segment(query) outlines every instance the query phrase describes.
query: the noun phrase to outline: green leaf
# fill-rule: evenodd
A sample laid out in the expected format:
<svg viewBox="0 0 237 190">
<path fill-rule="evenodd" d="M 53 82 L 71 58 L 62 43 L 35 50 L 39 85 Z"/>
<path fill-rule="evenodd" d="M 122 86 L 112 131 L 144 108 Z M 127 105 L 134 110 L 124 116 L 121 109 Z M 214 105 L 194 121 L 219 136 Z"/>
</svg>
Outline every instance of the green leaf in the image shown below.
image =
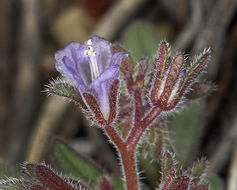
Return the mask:
<svg viewBox="0 0 237 190">
<path fill-rule="evenodd" d="M 214 175 L 210 176 L 206 176 L 204 179 L 204 181 L 206 181 L 209 186 L 209 190 L 224 190 L 224 188 L 223 181 L 218 177 Z"/>
<path fill-rule="evenodd" d="M 177 154 L 177 158 L 180 163 L 180 164 L 185 166 L 192 160 L 192 156 L 198 144 L 199 139 L 201 134 L 201 130 L 203 122 L 202 115 L 203 117 L 204 107 L 205 107 L 204 103 L 200 100 L 196 100 L 191 102 L 190 103 L 190 107 L 187 109 L 185 109 L 175 116 L 173 122 L 173 126 L 174 132 L 172 139 L 174 140 Z"/>
<path fill-rule="evenodd" d="M 140 21 L 141 22 L 136 22 L 131 25 L 127 30 L 124 36 L 124 41 L 125 47 L 133 54 L 131 54 L 134 60 L 137 61 L 141 59 L 139 58 L 145 57 L 152 58 L 152 57 L 156 52 L 158 48 L 159 43 L 161 39 L 161 38 L 151 25 L 148 24 Z"/>
<path fill-rule="evenodd" d="M 10 185 L 5 187 L 1 190 L 17 190 L 17 188 L 12 186 L 13 185 Z M 0 186 L 0 188 L 1 188 L 1 187 Z"/>
<path fill-rule="evenodd" d="M 50 158 L 52 162 L 52 164 L 56 166 L 60 171 L 66 175 L 76 178 L 81 180 L 87 184 L 95 184 L 99 179 L 99 178 L 103 176 L 102 172 L 93 164 L 77 153 L 73 150 L 67 145 L 66 144 L 59 140 L 55 140 L 51 157 Z"/>
<path fill-rule="evenodd" d="M 0 185 L 0 189 L 2 189 L 3 187 L 1 185 L 3 185 L 5 190 L 16 190 L 16 188 L 12 183 L 11 185 L 11 180 L 9 180 L 9 179 L 13 178 L 11 177 L 18 178 L 22 177 L 22 174 L 19 168 L 13 166 L 5 163 L 0 162 Z M 1 182 L 2 182 L 5 181 L 6 183 L 5 183 L 6 185 L 1 184 Z M 9 182 L 8 184 L 7 181 L 9 181 Z"/>
<path fill-rule="evenodd" d="M 153 186 L 156 186 L 157 184 L 157 178 L 158 180 L 160 176 L 160 173 L 158 172 L 160 168 L 160 165 L 156 162 L 152 161 L 153 158 L 149 155 L 145 156 L 147 157 L 141 156 L 139 156 L 139 163 L 142 170 L 146 175 L 147 179 L 150 181 Z"/>
<path fill-rule="evenodd" d="M 113 185 L 115 190 L 124 190 L 124 183 L 122 179 L 120 178 L 113 178 L 112 181 Z"/>
<path fill-rule="evenodd" d="M 21 173 L 19 169 L 10 165 L 3 163 L 0 162 L 0 179 L 6 179 L 8 177 L 16 177 L 14 178 L 20 177 Z"/>
</svg>

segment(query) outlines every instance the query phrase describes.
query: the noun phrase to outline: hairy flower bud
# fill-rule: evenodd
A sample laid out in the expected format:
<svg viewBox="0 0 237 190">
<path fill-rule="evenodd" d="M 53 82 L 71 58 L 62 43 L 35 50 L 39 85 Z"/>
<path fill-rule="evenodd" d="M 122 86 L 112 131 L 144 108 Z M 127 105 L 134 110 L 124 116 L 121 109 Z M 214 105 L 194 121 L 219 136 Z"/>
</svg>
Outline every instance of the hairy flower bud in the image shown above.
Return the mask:
<svg viewBox="0 0 237 190">
<path fill-rule="evenodd" d="M 156 60 L 156 67 L 157 71 L 153 83 L 153 87 L 151 93 L 151 98 L 153 105 L 160 107 L 163 110 L 170 110 L 176 107 L 176 106 L 187 91 L 187 90 L 193 82 L 204 69 L 210 59 L 210 49 L 207 49 L 199 56 L 188 66 L 185 61 L 185 57 L 183 53 L 178 54 L 170 61 L 171 59 L 169 54 L 169 50 L 168 43 L 164 41 L 162 41 L 158 52 L 158 56 Z"/>
</svg>

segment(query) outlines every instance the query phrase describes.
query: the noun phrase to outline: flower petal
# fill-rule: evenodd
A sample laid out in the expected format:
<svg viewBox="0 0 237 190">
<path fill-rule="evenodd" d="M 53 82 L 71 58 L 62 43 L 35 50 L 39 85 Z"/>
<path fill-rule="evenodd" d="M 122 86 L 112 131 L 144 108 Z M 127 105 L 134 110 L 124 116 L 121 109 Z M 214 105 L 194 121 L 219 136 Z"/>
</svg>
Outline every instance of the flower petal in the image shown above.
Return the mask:
<svg viewBox="0 0 237 190">
<path fill-rule="evenodd" d="M 103 38 L 100 37 L 95 35 L 91 38 L 93 50 L 96 52 L 96 58 L 98 65 L 100 74 L 106 67 L 110 66 L 109 65 L 109 62 L 111 58 L 112 54 L 111 50 L 112 44 L 108 41 Z"/>
<path fill-rule="evenodd" d="M 105 119 L 108 119 L 110 114 L 110 102 L 109 98 L 110 88 L 113 82 L 118 79 L 119 73 L 119 68 L 123 58 L 128 56 L 130 54 L 127 52 L 112 52 L 112 44 L 108 41 L 98 36 L 94 36 L 83 44 L 76 42 L 72 42 L 61 50 L 57 51 L 55 55 L 56 61 L 56 67 L 59 72 L 63 75 L 71 80 L 80 93 L 81 95 L 85 93 L 91 94 L 95 98 L 99 105 L 102 113 Z M 85 99 L 83 101 L 87 101 Z"/>
<path fill-rule="evenodd" d="M 87 47 L 77 42 L 72 42 L 66 46 L 62 49 L 58 51 L 55 53 L 56 65 L 56 69 L 62 74 L 66 77 L 70 79 L 73 83 L 75 85 L 78 87 L 81 86 L 85 86 L 89 84 L 91 82 L 90 75 L 89 58 L 85 54 L 86 48 Z"/>
<path fill-rule="evenodd" d="M 108 80 L 110 84 L 116 79 L 118 78 L 119 72 L 119 68 L 122 61 L 122 58 L 128 55 L 128 53 L 124 52 L 115 52 L 117 53 L 113 53 L 113 54 L 110 61 L 111 62 L 110 65 L 112 66 L 110 66 L 103 70 L 103 71 L 98 78 L 95 79 L 90 86 L 88 86 L 87 90 L 94 89 L 96 92 L 97 87 L 101 85 L 101 84 L 107 82 Z"/>
</svg>

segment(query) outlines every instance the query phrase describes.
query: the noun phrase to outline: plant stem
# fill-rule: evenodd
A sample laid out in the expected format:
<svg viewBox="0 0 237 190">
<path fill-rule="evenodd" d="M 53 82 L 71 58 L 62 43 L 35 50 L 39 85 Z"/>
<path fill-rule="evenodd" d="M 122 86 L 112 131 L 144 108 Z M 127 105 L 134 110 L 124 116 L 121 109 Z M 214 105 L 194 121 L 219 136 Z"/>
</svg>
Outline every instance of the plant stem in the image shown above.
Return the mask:
<svg viewBox="0 0 237 190">
<path fill-rule="evenodd" d="M 129 190 L 138 190 L 138 180 L 136 163 L 135 156 L 135 149 L 132 150 L 127 147 L 129 147 L 121 138 L 118 134 L 116 130 L 111 126 L 106 126 L 105 129 L 105 131 L 107 135 L 111 140 L 115 146 L 118 150 L 122 166 L 122 169 L 125 177 L 125 181 L 126 189 Z"/>
<path fill-rule="evenodd" d="M 136 163 L 135 154 L 135 150 L 131 150 L 127 149 L 127 146 L 123 147 L 125 148 L 120 149 L 120 154 L 123 170 L 125 178 L 126 189 L 129 190 L 138 190 L 139 188 L 138 177 L 138 173 Z"/>
<path fill-rule="evenodd" d="M 124 142 L 121 137 L 120 137 L 118 133 L 114 128 L 115 127 L 113 127 L 109 125 L 106 125 L 108 126 L 104 126 L 106 127 L 104 128 L 107 135 L 116 147 L 117 148 L 124 146 Z"/>
<path fill-rule="evenodd" d="M 118 149 L 123 171 L 125 177 L 125 181 L 126 189 L 129 190 L 138 190 L 138 181 L 137 170 L 135 160 L 135 149 L 131 150 L 127 148 L 130 147 L 124 142 L 118 134 L 116 130 L 111 126 L 106 126 L 105 129 L 105 131 L 108 137 L 110 137 L 111 140 L 116 147 Z"/>
<path fill-rule="evenodd" d="M 141 121 L 137 123 L 136 124 L 132 129 L 131 133 L 130 133 L 128 138 L 127 139 L 126 143 L 130 148 L 128 149 L 136 149 L 138 143 L 143 134 L 151 123 L 159 116 L 162 110 L 159 108 L 153 108 L 149 114 Z"/>
<path fill-rule="evenodd" d="M 126 188 L 128 190 L 138 190 L 139 188 L 137 167 L 136 164 L 136 158 L 135 153 L 138 143 L 140 140 L 142 136 L 148 127 L 154 120 L 154 119 L 158 117 L 161 112 L 161 109 L 157 108 L 153 108 L 147 116 L 142 120 L 139 122 L 138 120 L 136 123 L 128 137 L 126 141 L 123 141 L 123 140 L 118 134 L 117 130 L 113 129 L 115 128 L 109 125 L 105 127 L 105 131 L 107 135 L 111 140 L 118 150 L 120 155 L 119 155 L 121 160 L 123 172 L 125 176 L 125 180 Z"/>
<path fill-rule="evenodd" d="M 135 108 L 135 126 L 136 124 L 136 123 L 140 121 L 141 118 L 144 113 L 143 105 L 142 100 L 142 94 L 141 90 L 135 90 L 134 92 Z"/>
</svg>

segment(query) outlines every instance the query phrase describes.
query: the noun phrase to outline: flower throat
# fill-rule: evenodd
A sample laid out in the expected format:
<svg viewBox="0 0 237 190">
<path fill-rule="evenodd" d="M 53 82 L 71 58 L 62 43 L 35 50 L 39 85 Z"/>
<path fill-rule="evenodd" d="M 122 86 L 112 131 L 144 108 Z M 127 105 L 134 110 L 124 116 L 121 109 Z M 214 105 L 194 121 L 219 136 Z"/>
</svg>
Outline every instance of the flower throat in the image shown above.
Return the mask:
<svg viewBox="0 0 237 190">
<path fill-rule="evenodd" d="M 93 47 L 90 45 L 92 45 L 92 41 L 90 38 L 87 42 L 88 47 L 86 51 L 85 50 L 85 54 L 89 57 L 90 60 L 89 65 L 90 63 L 91 79 L 92 81 L 96 79 L 99 75 L 100 74 L 99 71 L 97 62 L 96 57 L 96 53 L 97 52 L 93 51 Z"/>
</svg>

